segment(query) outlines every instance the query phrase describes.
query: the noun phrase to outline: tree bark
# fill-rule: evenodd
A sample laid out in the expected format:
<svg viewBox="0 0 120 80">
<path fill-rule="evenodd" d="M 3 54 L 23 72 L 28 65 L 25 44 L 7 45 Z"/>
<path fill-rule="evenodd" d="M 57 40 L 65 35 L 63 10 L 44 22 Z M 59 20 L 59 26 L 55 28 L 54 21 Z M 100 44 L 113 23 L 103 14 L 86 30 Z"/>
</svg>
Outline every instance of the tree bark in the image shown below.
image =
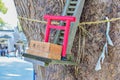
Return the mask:
<svg viewBox="0 0 120 80">
<path fill-rule="evenodd" d="M 64 3 L 65 0 L 14 0 L 16 8 L 18 15 L 19 16 L 32 19 L 44 20 L 43 17 L 46 14 L 55 15 L 59 15 L 61 14 L 63 9 Z M 65 71 L 68 71 L 63 67 L 65 66 L 59 65 L 50 65 L 49 67 L 45 68 L 35 64 L 33 66 L 35 70 L 36 74 L 36 80 L 62 80 L 66 78 L 65 76 L 72 76 L 70 75 L 65 75 Z M 45 28 L 45 24 L 43 24 L 35 22 L 28 21 L 23 19 L 19 19 L 25 34 L 28 40 L 28 41 L 33 40 L 43 41 L 44 37 Z M 69 79 L 69 80 L 73 80 L 71 79 L 73 78 Z"/>
<path fill-rule="evenodd" d="M 96 72 L 95 70 L 95 66 L 100 55 L 105 42 L 105 37 L 106 23 L 94 25 L 84 25 L 83 27 L 90 32 L 93 36 L 90 37 L 85 34 L 84 33 L 81 29 L 77 31 L 73 46 L 72 51 L 75 55 L 77 60 L 76 60 L 79 65 L 77 66 L 72 66 L 54 65 L 50 65 L 50 66 L 46 68 L 38 66 L 34 66 L 36 71 L 37 71 L 37 80 L 119 80 L 120 78 L 120 56 L 119 52 L 120 48 L 119 41 L 120 43 L 119 35 L 120 37 L 119 27 L 120 21 L 114 21 L 116 22 L 111 22 L 111 28 L 110 35 L 113 41 L 114 45 L 114 47 L 109 46 L 108 49 L 109 54 L 107 55 L 102 65 L 102 69 L 101 70 Z M 16 8 L 19 17 L 20 16 L 34 19 L 43 20 L 43 15 L 48 14 L 56 15 L 60 15 L 62 12 L 64 4 L 64 0 L 14 0 Z M 86 0 L 81 19 L 81 22 L 87 21 L 91 21 L 104 20 L 106 15 L 107 17 L 112 18 L 120 17 L 120 1 L 118 0 Z M 28 40 L 34 39 L 35 40 L 42 41 L 44 37 L 45 25 L 40 23 L 28 21 L 27 20 L 19 19 L 22 26 L 25 34 L 26 34 Z M 79 37 L 81 37 L 79 43 Z M 78 52 L 78 46 L 80 47 Z M 80 55 L 77 54 L 80 53 Z M 40 76 L 41 74 L 42 76 L 42 77 Z M 43 73 L 40 72 L 45 72 Z"/>
<path fill-rule="evenodd" d="M 106 55 L 105 59 L 102 65 L 102 69 L 99 71 L 95 71 L 95 67 L 99 57 L 100 57 L 103 47 L 106 41 L 105 35 L 107 24 L 105 23 L 94 25 L 96 24 L 88 25 L 84 25 L 83 27 L 87 29 L 93 36 L 94 37 L 85 36 L 85 41 L 84 41 L 80 41 L 84 43 L 85 42 L 85 44 L 83 44 L 81 43 L 80 47 L 82 48 L 84 45 L 84 49 L 85 50 L 81 51 L 82 61 L 79 66 L 79 71 L 81 72 L 78 72 L 79 77 L 78 80 L 119 80 L 120 78 L 120 63 L 119 44 L 120 40 L 119 33 L 120 35 L 119 28 L 120 20 L 118 21 L 111 22 L 110 35 L 111 38 L 113 42 L 114 46 L 109 46 L 108 44 L 108 55 Z M 120 1 L 118 0 L 86 0 L 81 19 L 81 22 L 92 21 L 105 20 L 106 15 L 108 18 L 109 16 L 109 19 L 113 18 L 117 18 L 120 17 Z M 79 45 L 75 44 L 78 43 L 78 39 L 77 37 L 79 36 L 78 31 L 77 33 L 74 44 L 72 52 L 75 54 L 78 53 L 75 51 L 77 51 L 75 47 Z M 82 36 L 81 40 L 83 40 L 83 35 L 80 36 Z"/>
</svg>

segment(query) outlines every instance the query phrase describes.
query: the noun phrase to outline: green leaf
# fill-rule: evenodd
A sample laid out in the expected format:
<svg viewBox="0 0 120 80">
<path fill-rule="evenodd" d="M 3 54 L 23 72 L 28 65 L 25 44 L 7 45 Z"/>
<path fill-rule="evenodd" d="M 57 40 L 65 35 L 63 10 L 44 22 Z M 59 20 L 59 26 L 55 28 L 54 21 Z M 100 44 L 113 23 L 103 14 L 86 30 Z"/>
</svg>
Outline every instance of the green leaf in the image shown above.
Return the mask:
<svg viewBox="0 0 120 80">
<path fill-rule="evenodd" d="M 0 0 L 0 12 L 4 14 L 6 14 L 8 9 L 7 9 L 5 5 L 2 1 L 3 0 Z M 0 16 L 0 26 L 3 26 L 5 23 Z"/>
<path fill-rule="evenodd" d="M 7 9 L 8 10 L 5 5 L 2 1 L 3 0 L 0 0 L 0 12 L 4 13 L 3 14 L 7 13 Z"/>
<path fill-rule="evenodd" d="M 0 19 L 0 27 L 4 25 L 5 23 L 2 19 L 1 17 Z"/>
</svg>

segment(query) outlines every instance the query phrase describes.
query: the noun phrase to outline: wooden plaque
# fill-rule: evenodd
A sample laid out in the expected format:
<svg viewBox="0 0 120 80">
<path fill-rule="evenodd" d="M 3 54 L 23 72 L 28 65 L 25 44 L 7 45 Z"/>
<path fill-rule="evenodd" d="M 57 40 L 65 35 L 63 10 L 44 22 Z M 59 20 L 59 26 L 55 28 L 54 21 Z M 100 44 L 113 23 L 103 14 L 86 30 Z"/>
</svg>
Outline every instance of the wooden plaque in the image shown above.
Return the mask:
<svg viewBox="0 0 120 80">
<path fill-rule="evenodd" d="M 55 44 L 45 42 L 33 41 L 33 39 L 30 43 L 29 49 L 27 51 L 28 54 L 32 54 L 33 55 L 47 58 L 60 60 L 61 58 L 61 56 L 62 46 Z"/>
</svg>

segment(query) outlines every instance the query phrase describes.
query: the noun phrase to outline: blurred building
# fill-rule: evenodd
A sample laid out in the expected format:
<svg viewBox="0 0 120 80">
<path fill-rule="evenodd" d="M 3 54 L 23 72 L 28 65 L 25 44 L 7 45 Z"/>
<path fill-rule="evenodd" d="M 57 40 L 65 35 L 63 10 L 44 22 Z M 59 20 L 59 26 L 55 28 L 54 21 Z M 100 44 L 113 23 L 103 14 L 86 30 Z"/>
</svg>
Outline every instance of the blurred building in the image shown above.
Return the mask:
<svg viewBox="0 0 120 80">
<path fill-rule="evenodd" d="M 4 27 L 0 29 L 0 44 L 4 46 L 8 46 L 8 51 L 13 51 L 14 49 L 14 44 L 21 45 L 19 46 L 23 45 L 26 45 L 27 44 L 27 40 L 23 32 L 21 31 L 19 31 L 18 27 L 11 28 L 7 26 L 2 26 Z"/>
</svg>

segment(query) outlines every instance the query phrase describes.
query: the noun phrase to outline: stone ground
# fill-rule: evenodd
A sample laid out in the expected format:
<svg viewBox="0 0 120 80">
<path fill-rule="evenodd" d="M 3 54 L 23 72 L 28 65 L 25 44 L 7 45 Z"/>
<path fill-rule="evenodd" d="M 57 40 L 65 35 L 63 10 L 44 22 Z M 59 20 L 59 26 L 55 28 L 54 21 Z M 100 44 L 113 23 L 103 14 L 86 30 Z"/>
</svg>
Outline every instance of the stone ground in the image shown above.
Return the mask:
<svg viewBox="0 0 120 80">
<path fill-rule="evenodd" d="M 14 57 L 8 57 L 10 58 L 6 57 L 0 57 L 0 80 L 33 80 L 33 65 L 31 63 L 27 62 L 22 59 Z"/>
</svg>

